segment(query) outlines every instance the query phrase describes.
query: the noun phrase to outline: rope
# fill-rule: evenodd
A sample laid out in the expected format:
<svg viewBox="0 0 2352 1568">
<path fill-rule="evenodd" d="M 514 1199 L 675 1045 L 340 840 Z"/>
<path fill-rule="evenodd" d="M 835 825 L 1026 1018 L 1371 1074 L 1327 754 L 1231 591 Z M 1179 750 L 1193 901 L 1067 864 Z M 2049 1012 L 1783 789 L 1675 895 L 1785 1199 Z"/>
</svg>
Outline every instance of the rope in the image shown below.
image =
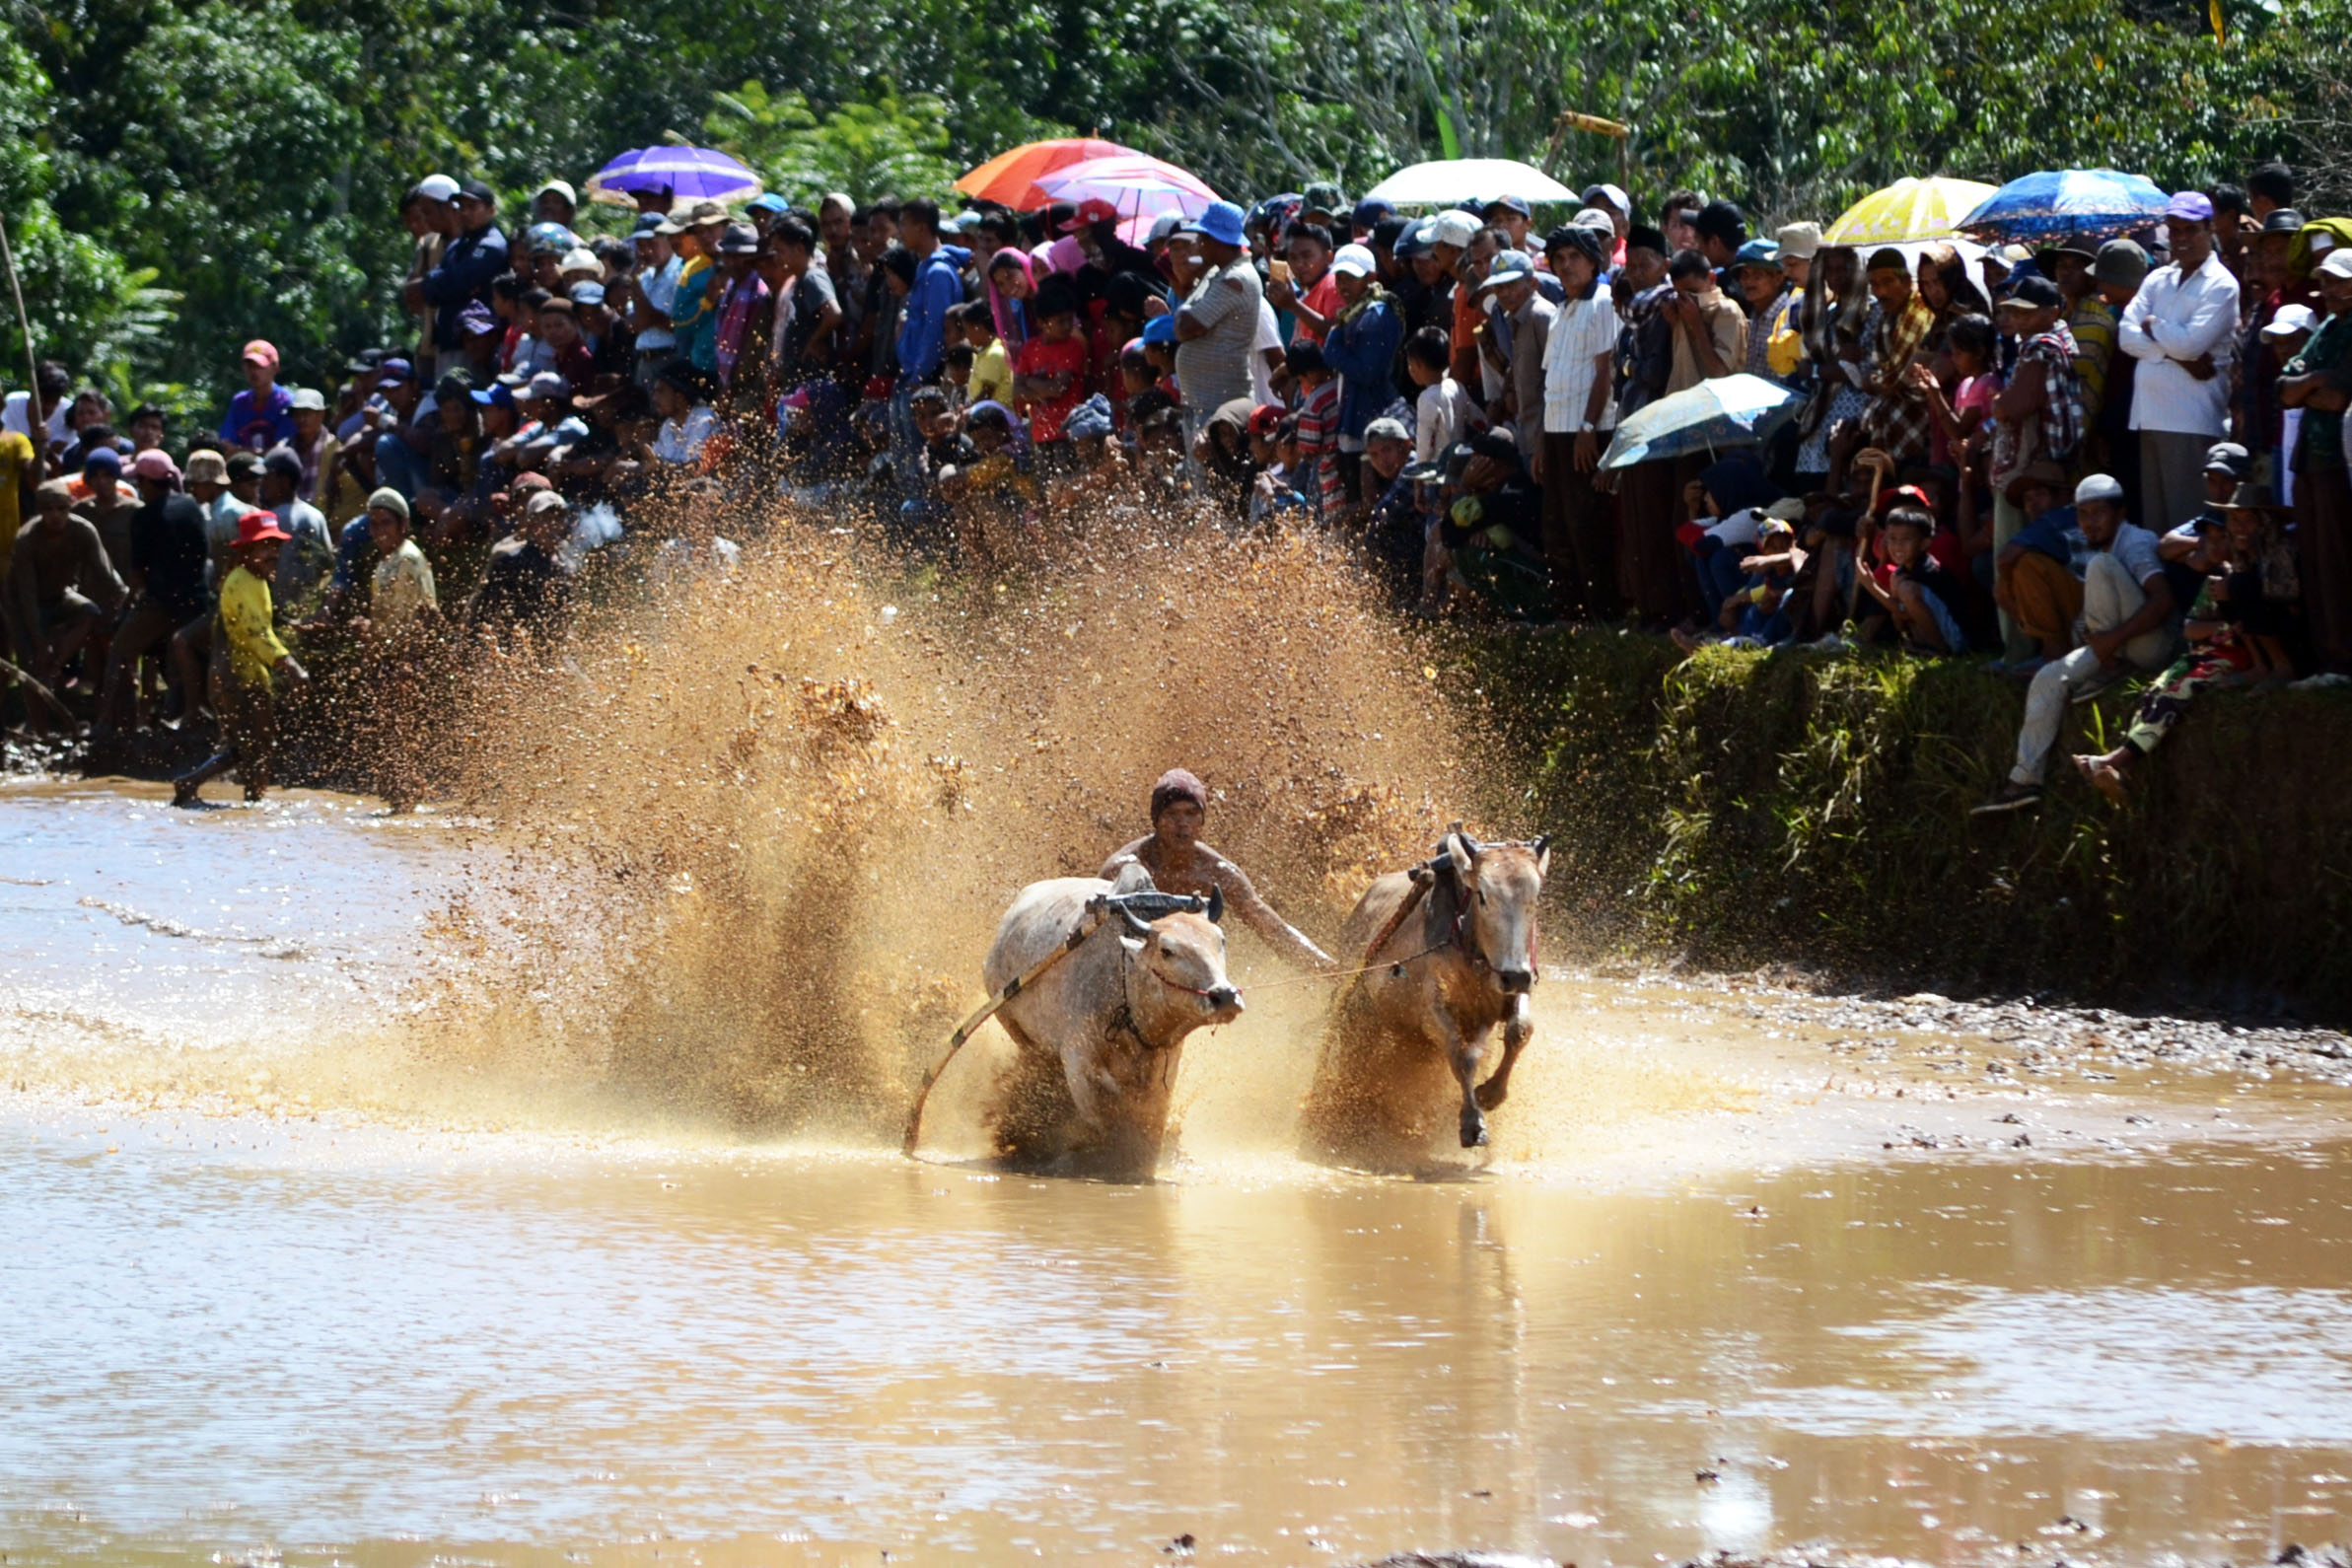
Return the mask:
<svg viewBox="0 0 2352 1568">
<path fill-rule="evenodd" d="M 1256 991 L 1336 979 L 1351 979 L 1384 968 L 1398 968 L 1444 950 L 1453 945 L 1450 939 L 1401 959 L 1377 962 L 1342 970 L 1318 972 L 1281 979 L 1251 982 L 1247 990 Z"/>
</svg>

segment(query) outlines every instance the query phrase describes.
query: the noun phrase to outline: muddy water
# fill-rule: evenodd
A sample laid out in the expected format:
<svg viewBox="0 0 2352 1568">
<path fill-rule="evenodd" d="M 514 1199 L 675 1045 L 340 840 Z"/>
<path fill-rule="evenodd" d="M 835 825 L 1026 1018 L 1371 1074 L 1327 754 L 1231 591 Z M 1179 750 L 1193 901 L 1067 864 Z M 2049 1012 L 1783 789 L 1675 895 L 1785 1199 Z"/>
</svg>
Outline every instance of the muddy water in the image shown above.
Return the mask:
<svg viewBox="0 0 2352 1568">
<path fill-rule="evenodd" d="M 771 1146 L 725 1127 L 652 1129 L 588 1091 L 460 1081 L 397 1043 L 465 823 L 299 795 L 263 811 L 173 815 L 140 790 L 15 790 L 0 806 L 0 1543 L 11 1561 L 610 1561 L 1162 1560 L 1181 1536 L 1211 1560 L 1315 1564 L 1415 1546 L 1513 1546 L 1589 1564 L 1817 1540 L 1940 1561 L 2216 1559 L 2342 1536 L 2352 1480 L 2352 1146 L 2331 1141 L 2344 1094 L 2287 1079 L 1957 1085 L 1921 1063 L 1981 1055 L 1981 1042 L 1918 1036 L 1903 1057 L 1867 1070 L 1718 993 L 1550 975 L 1526 1090 L 1499 1119 L 1498 1159 L 1454 1180 L 1374 1180 L 1302 1167 L 1286 1151 L 1300 1044 L 1281 1008 L 1189 1058 L 1183 1156 L 1156 1188 L 1037 1181 L 949 1163 L 905 1164 L 866 1139 Z M 1927 1127 L 1946 1148 L 1886 1151 L 1898 1127 Z"/>
</svg>

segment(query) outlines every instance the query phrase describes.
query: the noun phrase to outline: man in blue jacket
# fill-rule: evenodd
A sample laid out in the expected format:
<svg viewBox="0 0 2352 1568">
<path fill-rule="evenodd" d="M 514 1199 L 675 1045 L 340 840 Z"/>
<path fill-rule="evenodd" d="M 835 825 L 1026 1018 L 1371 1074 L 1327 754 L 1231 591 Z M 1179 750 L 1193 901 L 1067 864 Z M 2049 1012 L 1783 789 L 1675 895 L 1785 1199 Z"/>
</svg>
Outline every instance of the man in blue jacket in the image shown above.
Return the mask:
<svg viewBox="0 0 2352 1568">
<path fill-rule="evenodd" d="M 460 232 L 447 246 L 440 260 L 421 280 L 408 286 L 406 300 L 412 310 L 430 305 L 435 311 L 434 342 L 438 350 L 453 357 L 462 354 L 464 338 L 458 319 L 466 305 L 477 300 L 486 305 L 491 303 L 492 281 L 510 266 L 508 240 L 495 226 L 496 194 L 478 178 L 462 184 L 453 200 Z"/>
<path fill-rule="evenodd" d="M 1368 426 L 1397 400 L 1390 374 L 1403 336 L 1402 321 L 1390 298 L 1374 279 L 1377 262 L 1369 248 L 1352 244 L 1340 249 L 1329 265 L 1341 306 L 1323 341 L 1324 362 L 1340 376 L 1338 458 L 1343 495 L 1348 506 L 1359 500 L 1361 466 Z"/>
<path fill-rule="evenodd" d="M 902 495 L 911 498 L 920 492 L 923 483 L 922 437 L 914 419 L 911 400 L 916 389 L 939 380 L 944 362 L 947 311 L 964 300 L 962 269 L 972 253 L 962 247 L 943 245 L 939 237 L 940 211 L 936 201 L 917 200 L 904 203 L 898 218 L 898 243 L 915 257 L 916 270 L 904 301 L 896 345 L 898 371 L 889 409 L 892 474 Z"/>
</svg>

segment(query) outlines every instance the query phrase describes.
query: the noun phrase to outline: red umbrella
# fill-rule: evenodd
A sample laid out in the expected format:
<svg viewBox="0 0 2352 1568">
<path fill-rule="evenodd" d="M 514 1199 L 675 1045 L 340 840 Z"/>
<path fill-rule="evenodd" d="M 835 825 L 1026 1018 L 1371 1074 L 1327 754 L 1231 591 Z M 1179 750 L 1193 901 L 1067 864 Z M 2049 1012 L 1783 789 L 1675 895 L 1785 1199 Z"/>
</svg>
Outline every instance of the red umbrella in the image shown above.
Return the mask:
<svg viewBox="0 0 2352 1568">
<path fill-rule="evenodd" d="M 975 198 L 994 202 L 1020 212 L 1049 206 L 1054 198 L 1036 189 L 1037 178 L 1073 164 L 1101 157 L 1137 156 L 1132 149 L 1099 138 L 1065 138 L 1029 143 L 1001 154 L 968 172 L 955 182 L 955 188 Z"/>
</svg>

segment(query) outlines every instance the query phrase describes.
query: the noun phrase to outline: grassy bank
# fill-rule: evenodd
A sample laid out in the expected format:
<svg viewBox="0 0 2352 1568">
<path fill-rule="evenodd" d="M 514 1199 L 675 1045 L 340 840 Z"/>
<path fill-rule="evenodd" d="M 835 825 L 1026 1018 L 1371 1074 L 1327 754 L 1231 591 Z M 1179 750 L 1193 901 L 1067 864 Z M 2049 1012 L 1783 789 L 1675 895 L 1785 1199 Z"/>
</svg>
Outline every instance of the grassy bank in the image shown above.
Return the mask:
<svg viewBox="0 0 2352 1568">
<path fill-rule="evenodd" d="M 2137 697 L 2122 687 L 2072 713 L 2043 809 L 1988 820 L 1968 816 L 2008 768 L 2024 692 L 1978 666 L 1882 656 L 1707 652 L 1687 660 L 1661 638 L 1589 632 L 1545 638 L 1511 632 L 1461 639 L 1444 653 L 1449 675 L 1479 705 L 1526 785 L 1522 813 L 1557 838 L 1552 884 L 1580 945 L 1678 952 L 1706 964 L 1809 963 L 1940 990 L 2019 990 L 2107 1002 L 2287 1009 L 2335 1022 L 2352 1016 L 2352 962 L 2344 943 L 2352 908 L 2352 690 L 2272 691 L 2206 698 L 2141 773 L 2136 801 L 2120 812 L 2076 783 L 2062 756 L 2119 733 Z"/>
</svg>

